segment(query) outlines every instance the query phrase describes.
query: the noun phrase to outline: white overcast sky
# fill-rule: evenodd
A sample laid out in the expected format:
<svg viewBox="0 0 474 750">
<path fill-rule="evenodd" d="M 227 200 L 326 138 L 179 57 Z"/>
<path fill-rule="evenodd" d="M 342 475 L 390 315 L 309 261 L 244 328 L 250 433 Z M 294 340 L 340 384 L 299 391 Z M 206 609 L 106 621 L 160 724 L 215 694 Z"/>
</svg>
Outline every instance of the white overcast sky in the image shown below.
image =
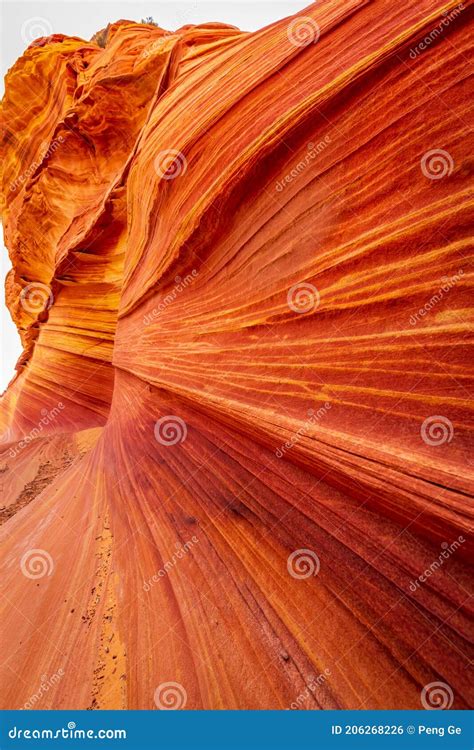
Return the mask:
<svg viewBox="0 0 474 750">
<path fill-rule="evenodd" d="M 219 21 L 234 25 L 244 30 L 254 30 L 298 11 L 309 5 L 311 0 L 223 0 L 219 2 L 176 0 L 169 2 L 158 0 L 147 2 L 116 2 L 112 0 L 58 0 L 51 2 L 24 0 L 2 0 L 0 7 L 1 33 L 1 45 L 0 52 L 2 72 L 1 96 L 4 90 L 3 77 L 33 37 L 53 33 L 62 33 L 89 39 L 96 32 L 111 22 L 121 19 L 138 20 L 150 16 L 162 27 L 171 30 L 186 24 L 210 21 Z M 2 288 L 0 303 L 0 348 L 1 356 L 0 379 L 0 393 L 4 390 L 14 373 L 14 366 L 21 351 L 19 337 L 4 302 L 3 281 L 10 265 L 6 249 L 1 245 L 0 281 Z"/>
</svg>

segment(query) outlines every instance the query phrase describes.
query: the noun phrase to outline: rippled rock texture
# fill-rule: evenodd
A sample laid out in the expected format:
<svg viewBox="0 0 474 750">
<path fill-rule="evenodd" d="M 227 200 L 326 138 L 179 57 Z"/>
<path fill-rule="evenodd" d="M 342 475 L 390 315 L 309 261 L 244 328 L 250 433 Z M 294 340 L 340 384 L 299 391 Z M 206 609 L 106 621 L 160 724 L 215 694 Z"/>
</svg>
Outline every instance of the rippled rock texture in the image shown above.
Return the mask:
<svg viewBox="0 0 474 750">
<path fill-rule="evenodd" d="M 7 302 L 25 345 L 17 373 L 2 399 L 3 639 L 2 708 L 466 708 L 472 698 L 469 561 L 472 514 L 472 207 L 469 66 L 470 10 L 467 4 L 429 0 L 327 0 L 253 34 L 215 23 L 169 31 L 121 20 L 89 41 L 57 35 L 35 41 L 8 73 L 4 104 L 3 222 L 13 268 L 7 280 Z"/>
</svg>

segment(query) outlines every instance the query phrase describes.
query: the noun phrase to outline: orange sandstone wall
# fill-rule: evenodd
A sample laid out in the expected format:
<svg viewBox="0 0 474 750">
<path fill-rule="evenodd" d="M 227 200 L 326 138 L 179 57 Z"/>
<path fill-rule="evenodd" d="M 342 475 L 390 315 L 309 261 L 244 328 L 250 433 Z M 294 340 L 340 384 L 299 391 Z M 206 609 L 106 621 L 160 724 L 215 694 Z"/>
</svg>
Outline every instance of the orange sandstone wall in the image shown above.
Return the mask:
<svg viewBox="0 0 474 750">
<path fill-rule="evenodd" d="M 381 708 L 423 708 L 440 700 L 462 709 L 472 703 L 470 570 L 472 514 L 472 195 L 469 123 L 473 108 L 467 61 L 472 30 L 470 3 L 423 0 L 325 0 L 253 34 L 217 22 L 171 31 L 123 20 L 109 26 L 104 44 L 56 35 L 33 43 L 7 75 L 3 114 L 3 225 L 11 262 L 6 299 L 25 346 L 15 377 L 2 398 L 0 473 L 2 484 L 3 673 L 1 677 L 2 708 Z"/>
</svg>

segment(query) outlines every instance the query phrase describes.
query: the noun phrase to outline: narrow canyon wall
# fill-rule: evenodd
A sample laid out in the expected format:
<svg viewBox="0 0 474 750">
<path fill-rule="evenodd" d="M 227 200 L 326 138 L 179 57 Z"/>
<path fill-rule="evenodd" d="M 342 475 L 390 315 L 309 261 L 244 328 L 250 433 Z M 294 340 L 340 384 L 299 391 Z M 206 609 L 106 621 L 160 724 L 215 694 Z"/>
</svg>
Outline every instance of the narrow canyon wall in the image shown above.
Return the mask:
<svg viewBox="0 0 474 750">
<path fill-rule="evenodd" d="M 7 302 L 25 347 L 15 376 L 1 400 L 3 672 L 1 678 L 2 708 L 422 708 L 439 700 L 431 685 L 441 683 L 442 700 L 459 709 L 472 704 L 472 602 L 469 581 L 473 506 L 472 297 L 472 106 L 467 59 L 472 36 L 471 5 L 429 0 L 327 0 L 252 34 L 216 22 L 173 31 L 122 20 L 89 41 L 57 35 L 35 41 L 7 74 L 4 108 L 3 225 L 13 269 L 6 280 Z"/>
</svg>

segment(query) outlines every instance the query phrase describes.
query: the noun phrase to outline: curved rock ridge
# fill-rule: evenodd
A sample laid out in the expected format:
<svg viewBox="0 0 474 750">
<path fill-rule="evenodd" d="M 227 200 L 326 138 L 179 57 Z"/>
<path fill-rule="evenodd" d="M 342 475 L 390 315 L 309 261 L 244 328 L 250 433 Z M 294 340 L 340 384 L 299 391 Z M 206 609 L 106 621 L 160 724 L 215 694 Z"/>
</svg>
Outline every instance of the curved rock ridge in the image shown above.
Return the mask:
<svg viewBox="0 0 474 750">
<path fill-rule="evenodd" d="M 468 708 L 472 703 L 472 519 L 473 515 L 472 234 L 471 132 L 472 100 L 468 61 L 472 31 L 472 5 L 434 0 L 327 0 L 253 33 L 215 22 L 172 31 L 121 19 L 88 41 L 57 34 L 34 42 L 8 73 L 3 108 L 3 226 L 12 264 L 5 295 L 24 347 L 15 376 L 2 398 L 1 432 L 3 629 L 2 708 L 195 709 Z"/>
</svg>

